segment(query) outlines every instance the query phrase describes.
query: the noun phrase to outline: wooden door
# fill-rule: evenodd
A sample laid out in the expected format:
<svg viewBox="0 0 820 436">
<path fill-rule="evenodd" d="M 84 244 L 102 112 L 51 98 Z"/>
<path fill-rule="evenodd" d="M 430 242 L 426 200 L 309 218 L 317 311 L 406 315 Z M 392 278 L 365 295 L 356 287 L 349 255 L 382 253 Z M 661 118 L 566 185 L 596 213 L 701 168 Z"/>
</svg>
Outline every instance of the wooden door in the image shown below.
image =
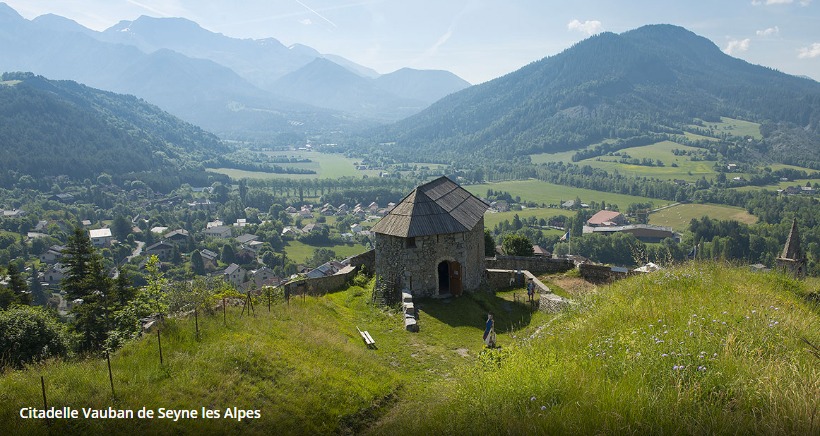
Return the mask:
<svg viewBox="0 0 820 436">
<path fill-rule="evenodd" d="M 449 262 L 449 271 L 450 291 L 452 295 L 456 296 L 461 295 L 462 291 L 462 271 L 460 263 L 456 261 Z"/>
</svg>

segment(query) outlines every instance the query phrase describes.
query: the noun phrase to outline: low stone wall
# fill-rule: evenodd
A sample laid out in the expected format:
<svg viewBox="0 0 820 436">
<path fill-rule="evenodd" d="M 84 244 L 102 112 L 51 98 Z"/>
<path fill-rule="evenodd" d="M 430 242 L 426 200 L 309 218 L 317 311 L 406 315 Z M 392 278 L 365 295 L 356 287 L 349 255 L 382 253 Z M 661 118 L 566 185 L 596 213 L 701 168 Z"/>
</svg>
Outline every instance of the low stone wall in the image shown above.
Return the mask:
<svg viewBox="0 0 820 436">
<path fill-rule="evenodd" d="M 312 278 L 307 278 L 290 282 L 282 287 L 292 296 L 301 295 L 320 296 L 346 287 L 353 278 L 359 269 L 351 267 L 345 269 L 334 275 L 324 277 Z"/>
<path fill-rule="evenodd" d="M 580 275 L 586 280 L 593 283 L 606 283 L 625 278 L 636 273 L 631 271 L 615 270 L 612 267 L 603 265 L 581 264 L 579 267 Z"/>
<path fill-rule="evenodd" d="M 524 275 L 521 271 L 517 273 L 513 270 L 491 269 L 486 269 L 486 275 L 487 285 L 490 291 L 496 291 L 506 289 L 513 287 L 524 287 Z"/>
<path fill-rule="evenodd" d="M 486 258 L 485 263 L 487 269 L 511 270 L 526 270 L 531 272 L 536 275 L 551 273 L 557 273 L 569 271 L 575 267 L 574 262 L 568 259 L 558 259 L 534 256 L 530 257 L 520 256 L 499 256 L 492 258 Z"/>
<path fill-rule="evenodd" d="M 365 266 L 365 271 L 370 272 L 367 274 L 373 274 L 375 266 L 375 250 L 371 249 L 371 250 L 365 252 L 358 255 L 353 256 L 349 258 L 349 265 L 357 268 L 361 266 Z"/>
</svg>

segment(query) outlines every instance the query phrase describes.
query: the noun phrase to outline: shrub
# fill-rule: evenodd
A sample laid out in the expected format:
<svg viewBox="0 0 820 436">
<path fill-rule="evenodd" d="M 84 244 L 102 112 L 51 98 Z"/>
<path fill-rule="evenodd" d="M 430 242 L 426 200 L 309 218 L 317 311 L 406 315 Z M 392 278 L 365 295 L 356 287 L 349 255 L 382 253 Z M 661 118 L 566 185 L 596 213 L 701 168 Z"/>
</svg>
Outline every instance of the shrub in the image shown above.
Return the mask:
<svg viewBox="0 0 820 436">
<path fill-rule="evenodd" d="M 66 329 L 46 310 L 40 307 L 20 306 L 13 306 L 5 311 L 0 311 L 0 350 L 4 350 L 0 359 L 0 366 L 11 366 L 19 368 L 26 364 L 53 357 L 66 355 L 70 348 Z"/>
</svg>

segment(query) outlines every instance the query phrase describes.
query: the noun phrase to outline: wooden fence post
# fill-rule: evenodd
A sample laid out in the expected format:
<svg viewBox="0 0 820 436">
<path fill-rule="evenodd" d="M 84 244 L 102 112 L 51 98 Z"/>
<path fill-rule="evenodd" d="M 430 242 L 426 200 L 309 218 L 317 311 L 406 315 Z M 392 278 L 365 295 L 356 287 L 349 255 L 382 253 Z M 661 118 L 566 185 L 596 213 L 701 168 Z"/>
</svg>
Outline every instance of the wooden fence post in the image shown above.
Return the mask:
<svg viewBox="0 0 820 436">
<path fill-rule="evenodd" d="M 157 331 L 157 335 L 158 343 L 159 355 L 161 367 L 163 364 L 163 359 L 161 341 L 160 330 L 158 327 Z"/>
<path fill-rule="evenodd" d="M 113 398 L 116 398 L 114 388 L 112 371 L 111 367 L 109 351 L 107 349 L 106 352 L 106 356 L 109 375 L 110 387 L 111 387 L 112 395 Z"/>
<path fill-rule="evenodd" d="M 42 389 L 43 400 L 44 410 L 48 410 L 46 392 L 44 381 L 44 378 L 41 374 L 41 391 Z M 51 423 L 49 418 L 46 418 L 46 425 L 50 427 Z"/>
</svg>

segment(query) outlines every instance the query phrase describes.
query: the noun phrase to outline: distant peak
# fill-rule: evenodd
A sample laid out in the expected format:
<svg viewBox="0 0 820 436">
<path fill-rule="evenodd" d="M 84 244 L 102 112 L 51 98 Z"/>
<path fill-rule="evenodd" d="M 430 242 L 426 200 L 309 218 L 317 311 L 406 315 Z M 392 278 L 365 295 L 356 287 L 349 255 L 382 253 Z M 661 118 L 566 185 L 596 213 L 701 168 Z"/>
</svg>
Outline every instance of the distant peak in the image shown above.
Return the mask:
<svg viewBox="0 0 820 436">
<path fill-rule="evenodd" d="M 16 20 L 25 20 L 18 12 L 5 3 L 0 2 L 0 19 L 5 20 L 15 19 Z"/>
</svg>

